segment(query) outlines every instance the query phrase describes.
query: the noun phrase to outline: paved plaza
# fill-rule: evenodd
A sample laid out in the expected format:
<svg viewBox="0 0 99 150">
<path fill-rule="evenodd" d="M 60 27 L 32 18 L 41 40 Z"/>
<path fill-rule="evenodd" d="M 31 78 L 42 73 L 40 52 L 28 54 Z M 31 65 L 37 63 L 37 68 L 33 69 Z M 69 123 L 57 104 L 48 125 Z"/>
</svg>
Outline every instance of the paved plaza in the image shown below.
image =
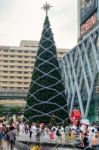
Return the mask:
<svg viewBox="0 0 99 150">
<path fill-rule="evenodd" d="M 1 150 L 10 150 L 10 147 L 7 147 L 7 144 L 4 140 L 3 145 L 3 149 L 0 149 Z M 18 149 L 14 147 L 14 149 L 12 150 L 18 150 Z"/>
</svg>

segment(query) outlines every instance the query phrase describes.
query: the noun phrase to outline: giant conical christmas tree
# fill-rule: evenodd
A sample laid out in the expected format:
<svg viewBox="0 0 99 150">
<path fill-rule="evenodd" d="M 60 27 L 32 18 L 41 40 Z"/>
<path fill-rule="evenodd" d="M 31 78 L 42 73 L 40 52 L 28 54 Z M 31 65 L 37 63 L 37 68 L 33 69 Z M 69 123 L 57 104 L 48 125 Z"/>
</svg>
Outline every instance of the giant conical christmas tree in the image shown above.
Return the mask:
<svg viewBox="0 0 99 150">
<path fill-rule="evenodd" d="M 63 122 L 63 120 L 67 117 L 66 102 L 66 98 L 64 92 L 64 87 L 62 82 L 61 73 L 59 67 L 59 65 L 56 53 L 56 49 L 53 37 L 53 34 L 50 27 L 49 19 L 47 13 L 46 14 L 45 20 L 44 22 L 43 29 L 40 42 L 39 41 L 39 45 L 37 54 L 37 58 L 35 63 L 30 86 L 27 98 L 27 104 L 24 115 L 26 120 L 28 121 L 30 120 L 36 122 L 42 122 L 49 123 L 51 115 L 53 114 L 56 116 L 56 120 L 58 123 Z"/>
</svg>

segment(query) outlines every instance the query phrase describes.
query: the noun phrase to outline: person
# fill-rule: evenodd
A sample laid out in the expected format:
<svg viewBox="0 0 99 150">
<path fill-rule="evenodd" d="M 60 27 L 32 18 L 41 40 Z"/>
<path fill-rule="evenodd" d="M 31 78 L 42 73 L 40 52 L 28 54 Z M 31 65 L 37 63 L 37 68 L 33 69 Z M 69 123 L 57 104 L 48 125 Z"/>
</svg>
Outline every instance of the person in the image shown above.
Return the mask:
<svg viewBox="0 0 99 150">
<path fill-rule="evenodd" d="M 24 122 L 21 122 L 19 126 L 19 130 L 21 135 L 23 135 L 25 132 L 25 126 Z"/>
<path fill-rule="evenodd" d="M 27 134 L 29 130 L 29 128 L 28 124 L 25 124 L 25 133 Z"/>
<path fill-rule="evenodd" d="M 56 135 L 61 142 L 62 142 L 62 137 L 61 130 L 61 126 L 59 126 L 56 131 Z"/>
<path fill-rule="evenodd" d="M 38 124 L 37 124 L 36 128 L 37 126 L 36 135 L 36 141 L 40 141 L 40 130 Z"/>
<path fill-rule="evenodd" d="M 91 142 L 92 140 L 95 136 L 95 132 L 93 128 L 90 130 L 89 131 L 89 144 L 91 147 Z"/>
<path fill-rule="evenodd" d="M 32 134 L 32 130 L 30 126 L 29 131 L 29 136 L 31 140 Z"/>
<path fill-rule="evenodd" d="M 3 149 L 3 141 L 4 135 L 1 127 L 0 130 L 0 148 Z"/>
<path fill-rule="evenodd" d="M 16 136 L 15 131 L 14 133 L 14 128 L 12 127 L 9 128 L 9 134 L 8 132 L 9 136 L 10 148 L 12 150 L 13 150 L 15 144 Z"/>
<path fill-rule="evenodd" d="M 79 135 L 80 142 L 80 146 L 83 147 L 84 147 L 84 141 L 83 143 L 84 135 L 82 131 L 81 129 Z"/>
<path fill-rule="evenodd" d="M 5 140 L 7 145 L 7 149 L 9 149 L 10 140 L 9 137 L 9 133 L 8 128 L 5 133 Z"/>
<path fill-rule="evenodd" d="M 30 138 L 33 137 L 35 139 L 36 138 L 37 128 L 35 123 L 33 122 L 30 129 Z"/>
<path fill-rule="evenodd" d="M 95 137 L 92 138 L 92 146 L 95 146 L 96 148 L 96 150 L 99 150 L 99 138 L 97 134 L 96 133 Z"/>
<path fill-rule="evenodd" d="M 88 147 L 89 145 L 88 136 L 85 132 L 83 140 L 84 146 L 84 147 Z"/>
</svg>

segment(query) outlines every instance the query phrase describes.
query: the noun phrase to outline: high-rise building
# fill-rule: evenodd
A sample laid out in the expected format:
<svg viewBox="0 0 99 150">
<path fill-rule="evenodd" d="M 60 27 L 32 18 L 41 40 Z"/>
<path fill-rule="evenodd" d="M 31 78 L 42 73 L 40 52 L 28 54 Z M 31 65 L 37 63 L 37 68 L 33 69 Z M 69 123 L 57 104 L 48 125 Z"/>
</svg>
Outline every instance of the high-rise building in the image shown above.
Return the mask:
<svg viewBox="0 0 99 150">
<path fill-rule="evenodd" d="M 90 31 L 96 27 L 99 22 L 99 1 L 97 0 L 78 0 L 78 14 L 77 12 L 78 16 L 78 40 L 84 39 L 82 38 L 84 37 L 89 34 L 90 34 Z"/>
<path fill-rule="evenodd" d="M 22 40 L 19 47 L 13 46 L 0 46 L 0 99 L 25 99 L 27 94 L 30 82 L 34 64 L 36 57 L 38 46 L 38 41 L 34 41 Z M 62 58 L 64 54 L 69 50 L 65 49 L 57 49 L 58 59 Z"/>
<path fill-rule="evenodd" d="M 78 109 L 81 113 L 81 118 L 89 118 L 91 122 L 95 121 L 99 122 L 99 0 L 78 0 L 78 44 L 67 54 L 61 59 L 60 63 L 62 70 L 62 74 L 65 87 L 65 92 L 67 97 L 68 107 L 70 111 L 70 116 L 72 113 L 74 108 Z"/>
</svg>

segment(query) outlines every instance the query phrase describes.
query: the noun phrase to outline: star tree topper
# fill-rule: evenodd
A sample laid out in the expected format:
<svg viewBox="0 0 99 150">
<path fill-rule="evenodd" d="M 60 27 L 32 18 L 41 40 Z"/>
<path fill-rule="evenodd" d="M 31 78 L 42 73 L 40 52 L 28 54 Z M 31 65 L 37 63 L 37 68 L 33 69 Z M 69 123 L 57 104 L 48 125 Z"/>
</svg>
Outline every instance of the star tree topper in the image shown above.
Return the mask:
<svg viewBox="0 0 99 150">
<path fill-rule="evenodd" d="M 49 11 L 52 6 L 46 2 L 46 4 L 41 8 L 44 9 L 46 11 L 46 15 L 48 15 L 48 9 Z"/>
</svg>

